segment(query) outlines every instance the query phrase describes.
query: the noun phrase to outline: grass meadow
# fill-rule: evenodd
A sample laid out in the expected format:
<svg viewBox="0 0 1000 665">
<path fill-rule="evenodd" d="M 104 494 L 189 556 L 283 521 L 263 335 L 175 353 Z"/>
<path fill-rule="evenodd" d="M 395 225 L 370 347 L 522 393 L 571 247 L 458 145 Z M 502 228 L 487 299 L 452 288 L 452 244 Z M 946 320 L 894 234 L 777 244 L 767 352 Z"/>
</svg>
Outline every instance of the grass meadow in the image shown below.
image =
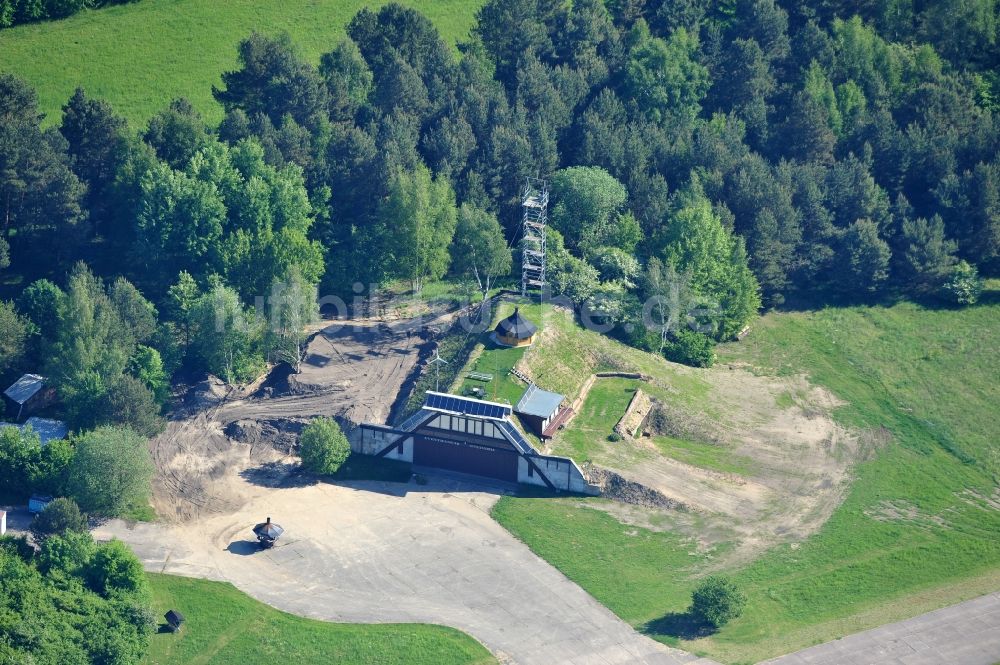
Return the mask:
<svg viewBox="0 0 1000 665">
<path fill-rule="evenodd" d="M 89 95 L 107 100 L 136 127 L 143 127 L 150 117 L 176 97 L 187 97 L 212 125 L 222 119 L 222 109 L 211 96 L 211 85 L 221 85 L 220 73 L 235 68 L 238 42 L 255 30 L 267 34 L 288 33 L 307 59 L 317 64 L 321 54 L 330 50 L 343 35 L 345 26 L 360 8 L 384 5 L 384 0 L 230 0 L 142 0 L 136 3 L 84 11 L 70 18 L 0 30 L 0 72 L 16 73 L 37 88 L 41 111 L 46 115 L 45 124 L 57 124 L 62 107 L 78 85 L 86 89 Z M 481 0 L 398 0 L 401 4 L 418 9 L 434 22 L 447 42 L 453 43 L 466 38 Z"/>
<path fill-rule="evenodd" d="M 150 665 L 242 665 L 283 663 L 367 663 L 383 665 L 484 665 L 497 662 L 482 645 L 460 631 L 448 627 L 420 624 L 372 624 L 366 625 L 331 623 L 302 618 L 276 610 L 249 597 L 230 584 L 150 573 L 155 610 L 160 617 L 169 609 L 177 609 L 186 618 L 180 633 L 161 632 L 154 635 L 146 661 Z"/>
<path fill-rule="evenodd" d="M 994 414 L 1000 399 L 1000 289 L 995 281 L 983 304 L 962 310 L 928 309 L 908 302 L 889 307 L 834 308 L 810 312 L 767 314 L 743 342 L 720 347 L 720 362 L 749 363 L 761 373 L 805 374 L 844 401 L 834 417 L 872 443 L 869 459 L 855 467 L 855 480 L 844 502 L 819 532 L 802 542 L 778 546 L 751 563 L 725 571 L 746 589 L 750 601 L 745 615 L 711 637 L 680 641 L 681 646 L 728 663 L 753 662 L 1000 589 L 1000 512 L 995 507 L 1000 496 L 1000 422 Z M 495 515 L 502 524 L 627 621 L 668 642 L 678 643 L 661 618 L 685 610 L 692 587 L 711 564 L 673 535 L 622 524 L 593 505 L 596 500 L 544 500 L 507 498 L 496 507 Z M 686 442 L 662 442 L 693 458 L 700 453 Z"/>
<path fill-rule="evenodd" d="M 580 410 L 559 438 L 560 451 L 579 460 L 591 460 L 594 444 L 602 446 L 625 411 L 637 388 L 640 384 L 638 380 L 619 378 L 597 379 L 583 403 Z"/>
</svg>

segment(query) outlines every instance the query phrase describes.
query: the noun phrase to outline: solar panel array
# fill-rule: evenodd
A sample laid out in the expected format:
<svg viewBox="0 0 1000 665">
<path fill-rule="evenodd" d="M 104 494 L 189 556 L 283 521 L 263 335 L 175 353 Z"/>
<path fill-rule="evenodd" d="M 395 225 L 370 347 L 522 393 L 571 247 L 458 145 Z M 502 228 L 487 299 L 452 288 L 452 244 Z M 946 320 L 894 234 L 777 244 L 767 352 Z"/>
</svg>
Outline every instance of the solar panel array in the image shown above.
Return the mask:
<svg viewBox="0 0 1000 665">
<path fill-rule="evenodd" d="M 528 442 L 514 425 L 508 421 L 498 421 L 493 424 L 508 435 L 510 441 L 524 453 L 531 453 L 535 451 Z"/>
<path fill-rule="evenodd" d="M 512 407 L 449 395 L 427 392 L 424 407 L 438 410 L 499 420 L 510 416 Z"/>
<path fill-rule="evenodd" d="M 431 416 L 433 412 L 431 412 L 422 408 L 412 415 L 399 425 L 398 429 L 405 431 L 410 431 L 417 427 L 422 422 Z"/>
</svg>

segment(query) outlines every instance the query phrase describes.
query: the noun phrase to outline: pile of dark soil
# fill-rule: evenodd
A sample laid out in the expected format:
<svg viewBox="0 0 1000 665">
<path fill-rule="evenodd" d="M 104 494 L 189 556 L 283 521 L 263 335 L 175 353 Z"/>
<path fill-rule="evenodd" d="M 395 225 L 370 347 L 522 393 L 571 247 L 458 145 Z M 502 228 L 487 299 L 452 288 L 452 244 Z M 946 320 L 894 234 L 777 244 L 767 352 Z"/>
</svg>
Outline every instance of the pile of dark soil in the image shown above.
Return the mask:
<svg viewBox="0 0 1000 665">
<path fill-rule="evenodd" d="M 225 427 L 224 432 L 228 437 L 238 442 L 249 445 L 264 444 L 286 454 L 292 454 L 297 448 L 299 437 L 308 420 L 280 419 L 266 420 L 239 420 L 231 422 Z"/>
<path fill-rule="evenodd" d="M 184 396 L 184 402 L 187 407 L 198 409 L 206 409 L 217 405 L 225 399 L 228 393 L 228 388 L 224 381 L 212 375 L 208 375 L 207 377 L 191 386 Z"/>
<path fill-rule="evenodd" d="M 634 481 L 630 481 L 613 471 L 588 464 L 584 469 L 590 483 L 601 488 L 602 497 L 633 505 L 659 509 L 686 510 L 687 508 L 684 504 L 669 498 L 660 492 Z"/>
<path fill-rule="evenodd" d="M 292 391 L 290 383 L 290 379 L 294 374 L 294 368 L 287 363 L 283 362 L 274 366 L 266 378 L 255 392 L 250 396 L 254 398 L 271 398 L 277 396 L 290 394 Z"/>
</svg>

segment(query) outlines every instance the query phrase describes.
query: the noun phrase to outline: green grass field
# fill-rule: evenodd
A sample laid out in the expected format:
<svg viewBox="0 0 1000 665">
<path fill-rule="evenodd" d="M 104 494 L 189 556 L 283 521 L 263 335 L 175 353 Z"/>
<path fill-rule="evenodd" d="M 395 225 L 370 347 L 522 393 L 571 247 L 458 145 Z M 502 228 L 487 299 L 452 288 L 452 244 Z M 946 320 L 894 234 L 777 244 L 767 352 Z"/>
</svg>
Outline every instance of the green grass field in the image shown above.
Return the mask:
<svg viewBox="0 0 1000 665">
<path fill-rule="evenodd" d="M 706 560 L 691 553 L 691 546 L 672 533 L 651 531 L 623 524 L 607 513 L 592 508 L 605 500 L 599 499 L 503 498 L 493 508 L 493 517 L 528 543 L 534 551 L 579 584 L 599 601 L 629 623 L 641 625 L 667 611 L 684 609 L 693 585 L 691 577 Z"/>
<path fill-rule="evenodd" d="M 637 380 L 617 378 L 609 378 L 596 381 L 583 403 L 580 411 L 558 439 L 559 450 L 579 461 L 591 460 L 595 444 L 602 446 L 618 421 L 623 415 L 639 384 Z"/>
<path fill-rule="evenodd" d="M 720 348 L 721 362 L 748 362 L 763 372 L 785 374 L 806 373 L 846 403 L 834 412 L 837 420 L 881 444 L 870 460 L 859 465 L 849 496 L 820 531 L 803 542 L 779 546 L 748 565 L 728 571 L 747 590 L 750 605 L 744 616 L 713 636 L 681 643 L 684 647 L 730 663 L 755 661 L 1000 589 L 1000 512 L 992 507 L 1000 493 L 1000 423 L 994 414 L 1000 395 L 997 379 L 1000 374 L 1000 295 L 994 282 L 986 304 L 962 310 L 930 310 L 906 303 L 890 307 L 865 307 L 767 315 L 744 342 Z M 693 580 L 709 568 L 710 560 L 694 554 L 690 544 L 618 522 L 582 501 L 548 501 L 505 498 L 494 511 L 501 523 L 626 620 L 639 626 L 684 609 Z M 675 640 L 654 623 L 649 632 L 667 641 Z M 645 551 L 642 542 L 658 543 Z"/>
<path fill-rule="evenodd" d="M 67 19 L 0 30 L 0 72 L 12 72 L 24 78 L 38 89 L 41 109 L 46 115 L 46 124 L 58 123 L 62 106 L 78 85 L 84 87 L 90 95 L 106 99 L 137 128 L 174 98 L 186 96 L 213 125 L 222 118 L 222 109 L 211 97 L 211 85 L 221 85 L 220 73 L 236 66 L 236 44 L 254 30 L 268 34 L 289 33 L 305 58 L 318 63 L 319 56 L 332 48 L 344 33 L 344 27 L 362 6 L 379 7 L 384 0 L 227 0 L 224 4 L 211 0 L 142 0 L 138 3 L 85 11 Z M 433 21 L 450 44 L 466 38 L 481 0 L 399 0 L 401 4 L 417 8 Z"/>
<path fill-rule="evenodd" d="M 446 627 L 421 624 L 377 624 L 363 625 L 330 623 L 303 618 L 278 611 L 251 598 L 229 584 L 150 573 L 155 610 L 160 617 L 169 609 L 179 610 L 187 619 L 179 634 L 159 633 L 153 636 L 146 662 L 150 665 L 239 665 L 285 663 L 304 665 L 339 663 L 346 665 L 484 664 L 496 662 L 484 647 L 460 631 Z"/>
<path fill-rule="evenodd" d="M 754 461 L 750 458 L 732 453 L 728 448 L 722 446 L 668 436 L 654 436 L 652 441 L 663 455 L 687 464 L 724 473 L 746 474 L 753 468 Z"/>
</svg>

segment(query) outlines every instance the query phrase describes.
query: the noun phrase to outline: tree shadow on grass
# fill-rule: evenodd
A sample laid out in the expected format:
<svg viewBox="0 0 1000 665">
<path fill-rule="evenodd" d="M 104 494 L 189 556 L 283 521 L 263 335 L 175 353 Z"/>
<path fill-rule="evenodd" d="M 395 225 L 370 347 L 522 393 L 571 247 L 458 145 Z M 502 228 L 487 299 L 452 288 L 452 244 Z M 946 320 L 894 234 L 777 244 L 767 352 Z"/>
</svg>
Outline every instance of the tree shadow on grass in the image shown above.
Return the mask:
<svg viewBox="0 0 1000 665">
<path fill-rule="evenodd" d="M 691 612 L 672 612 L 651 621 L 643 626 L 643 632 L 650 635 L 667 637 L 686 640 L 691 640 L 711 635 L 718 631 L 715 627 L 696 617 Z"/>
</svg>

